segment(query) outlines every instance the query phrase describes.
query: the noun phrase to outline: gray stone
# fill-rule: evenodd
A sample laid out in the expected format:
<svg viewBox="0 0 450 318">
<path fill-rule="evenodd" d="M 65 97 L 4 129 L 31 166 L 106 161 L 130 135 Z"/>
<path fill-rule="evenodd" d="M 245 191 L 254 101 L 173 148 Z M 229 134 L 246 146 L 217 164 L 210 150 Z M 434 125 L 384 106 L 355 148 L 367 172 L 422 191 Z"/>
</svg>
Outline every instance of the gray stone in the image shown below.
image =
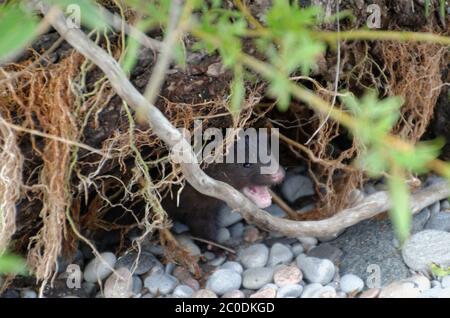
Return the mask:
<svg viewBox="0 0 450 318">
<path fill-rule="evenodd" d="M 295 257 L 296 257 L 302 253 L 304 252 L 304 248 L 302 244 L 301 243 L 297 243 L 292 245 L 292 251 Z"/>
<path fill-rule="evenodd" d="M 314 189 L 313 183 L 308 177 L 301 175 L 296 174 L 292 175 L 288 175 L 283 183 L 281 188 L 281 192 L 283 196 L 288 202 L 292 203 L 301 197 L 310 196 L 315 194 Z"/>
<path fill-rule="evenodd" d="M 442 231 L 432 230 L 425 230 L 415 234 L 408 239 L 405 243 L 402 252 L 403 260 L 408 266 L 410 268 L 416 271 L 428 271 L 431 264 L 434 263 L 447 268 L 450 264 L 450 233 Z"/>
<path fill-rule="evenodd" d="M 228 241 L 231 237 L 230 231 L 226 228 L 220 228 L 217 233 L 217 242 L 220 243 L 224 243 Z"/>
<path fill-rule="evenodd" d="M 84 281 L 81 286 L 82 288 L 85 292 L 88 297 L 90 297 L 94 296 L 97 291 L 97 285 L 96 283 L 92 283 L 90 282 Z"/>
<path fill-rule="evenodd" d="M 175 221 L 171 229 L 174 233 L 179 234 L 181 234 L 189 231 L 189 230 L 188 226 L 182 223 Z"/>
<path fill-rule="evenodd" d="M 245 298 L 245 294 L 240 290 L 235 290 L 224 294 L 222 297 L 223 298 Z"/>
<path fill-rule="evenodd" d="M 312 283 L 319 283 L 323 285 L 328 284 L 333 278 L 335 274 L 335 266 L 330 260 L 326 259 L 321 259 L 313 257 L 308 257 L 302 254 L 296 258 L 297 265 L 300 269 L 307 280 Z"/>
<path fill-rule="evenodd" d="M 357 293 L 363 290 L 364 286 L 364 284 L 363 280 L 359 277 L 355 275 L 351 274 L 347 274 L 343 276 L 342 276 L 340 280 L 340 287 L 342 291 L 346 293 L 351 294 Z"/>
<path fill-rule="evenodd" d="M 237 262 L 232 261 L 228 261 L 221 265 L 220 269 L 227 269 L 232 270 L 238 273 L 238 274 L 242 274 L 243 273 L 243 269 L 242 265 Z"/>
<path fill-rule="evenodd" d="M 37 298 L 37 294 L 34 290 L 26 289 L 24 291 L 23 289 L 20 293 L 21 298 Z"/>
<path fill-rule="evenodd" d="M 188 298 L 192 297 L 195 291 L 190 287 L 186 285 L 180 285 L 176 287 L 173 292 L 173 296 L 177 298 Z"/>
<path fill-rule="evenodd" d="M 286 214 L 283 209 L 282 209 L 276 204 L 272 204 L 272 205 L 265 209 L 264 210 L 271 214 L 273 216 L 277 217 L 282 218 L 286 216 Z"/>
<path fill-rule="evenodd" d="M 386 285 L 396 280 L 405 278 L 409 276 L 410 272 L 408 268 L 404 263 L 401 256 L 401 251 L 393 245 L 394 233 L 389 219 L 381 220 L 370 219 L 359 223 L 349 228 L 335 240 L 328 243 L 340 249 L 345 254 L 340 263 L 339 268 L 342 273 L 351 273 L 356 275 L 365 281 L 374 273 L 371 269 L 374 264 L 378 265 L 380 270 L 381 286 Z"/>
<path fill-rule="evenodd" d="M 242 220 L 243 218 L 239 212 L 234 212 L 226 205 L 225 205 L 219 210 L 218 215 L 218 217 L 217 222 L 220 227 L 227 227 L 232 225 Z"/>
<path fill-rule="evenodd" d="M 203 258 L 204 256 L 207 261 L 211 261 L 216 258 L 216 255 L 214 253 L 207 251 L 203 253 Z"/>
<path fill-rule="evenodd" d="M 104 298 L 128 298 L 132 296 L 133 280 L 132 274 L 127 268 L 121 267 L 123 268 L 116 269 L 115 272 L 110 275 L 106 281 L 104 287 Z"/>
<path fill-rule="evenodd" d="M 208 279 L 206 283 L 206 288 L 212 291 L 218 295 L 222 295 L 226 293 L 240 288 L 242 282 L 242 278 L 240 274 L 233 270 L 229 269 L 219 269 L 212 274 Z"/>
<path fill-rule="evenodd" d="M 218 266 L 219 266 L 225 262 L 226 258 L 226 256 L 224 255 L 220 255 L 218 256 L 214 259 L 208 262 L 209 265 L 217 267 Z"/>
<path fill-rule="evenodd" d="M 143 283 L 140 277 L 135 275 L 133 277 L 133 283 L 132 292 L 136 295 L 140 293 L 142 291 Z"/>
<path fill-rule="evenodd" d="M 304 248 L 304 250 L 308 252 L 310 250 L 318 244 L 318 240 L 316 238 L 312 237 L 300 237 L 296 238 L 301 242 Z"/>
<path fill-rule="evenodd" d="M 277 294 L 277 298 L 297 298 L 301 295 L 304 287 L 298 284 L 293 284 L 295 285 L 287 285 L 282 287 L 278 289 Z"/>
<path fill-rule="evenodd" d="M 213 291 L 206 289 L 203 289 L 196 291 L 192 297 L 195 298 L 217 298 L 217 296 Z"/>
<path fill-rule="evenodd" d="M 313 283 L 305 286 L 301 295 L 301 298 L 314 298 L 313 296 L 321 289 L 324 287 L 321 284 L 317 283 Z"/>
<path fill-rule="evenodd" d="M 238 222 L 229 227 L 230 234 L 232 239 L 239 239 L 243 237 L 245 227 L 243 223 L 242 222 Z"/>
<path fill-rule="evenodd" d="M 130 270 L 134 274 L 141 275 L 147 272 L 154 267 L 163 268 L 163 265 L 158 261 L 154 255 L 148 252 L 141 251 L 140 255 L 135 251 L 131 251 L 120 257 L 117 261 L 115 268 L 119 268 L 124 267 Z"/>
<path fill-rule="evenodd" d="M 241 250 L 238 255 L 238 259 L 239 259 L 244 268 L 249 268 L 262 267 L 266 265 L 268 258 L 269 254 L 269 250 L 267 246 L 263 244 L 253 244 L 248 247 Z"/>
<path fill-rule="evenodd" d="M 432 215 L 428 222 L 426 223 L 425 228 L 426 229 L 439 230 L 449 232 L 450 230 L 450 212 L 436 212 L 438 213 Z"/>
<path fill-rule="evenodd" d="M 89 262 L 84 271 L 84 278 L 86 281 L 94 283 L 98 281 L 101 281 L 110 275 L 114 266 L 116 262 L 116 257 L 113 253 L 109 252 L 105 252 L 100 254 L 100 256 L 93 259 Z"/>
<path fill-rule="evenodd" d="M 419 297 L 424 298 L 450 298 L 450 288 L 445 288 L 436 287 L 429 289 L 421 293 Z"/>
<path fill-rule="evenodd" d="M 156 272 L 144 279 L 144 286 L 153 294 L 159 293 L 163 295 L 166 295 L 172 292 L 178 283 L 178 279 L 171 275 L 159 272 Z"/>
<path fill-rule="evenodd" d="M 441 282 L 440 282 L 436 280 L 432 280 L 431 283 L 431 287 L 433 288 L 438 287 L 442 287 Z"/>
<path fill-rule="evenodd" d="M 379 294 L 379 298 L 417 298 L 420 294 L 420 290 L 414 283 L 405 281 L 397 281 L 390 284 L 383 288 Z"/>
<path fill-rule="evenodd" d="M 440 203 L 441 211 L 446 211 L 446 210 L 450 209 L 450 204 L 448 200 L 442 200 Z"/>
<path fill-rule="evenodd" d="M 274 271 L 272 268 L 260 267 L 255 268 L 251 268 L 244 271 L 242 275 L 242 283 L 243 287 L 247 289 L 256 290 L 271 282 L 273 277 Z"/>
<path fill-rule="evenodd" d="M 425 208 L 415 215 L 414 216 L 412 222 L 412 233 L 415 233 L 421 231 L 425 226 L 429 220 L 431 216 L 431 212 L 429 208 Z"/>
<path fill-rule="evenodd" d="M 286 264 L 290 262 L 293 258 L 293 254 L 289 247 L 283 244 L 280 243 L 276 243 L 271 247 L 268 260 L 268 266 L 274 266 L 280 264 Z"/>
<path fill-rule="evenodd" d="M 179 235 L 177 235 L 176 238 L 181 247 L 182 247 L 187 250 L 190 254 L 194 256 L 198 256 L 201 255 L 201 251 L 197 244 L 188 236 L 183 234 Z"/>
<path fill-rule="evenodd" d="M 443 277 L 441 282 L 441 286 L 444 288 L 450 288 L 450 275 Z"/>
<path fill-rule="evenodd" d="M 337 294 L 336 295 L 336 290 L 331 286 L 323 286 L 319 284 L 310 284 L 305 287 L 301 296 L 301 298 L 336 298 Z"/>
<path fill-rule="evenodd" d="M 315 247 L 308 252 L 307 255 L 311 257 L 314 257 L 322 259 L 328 259 L 334 263 L 335 264 L 339 264 L 342 258 L 343 254 L 343 252 L 338 248 L 328 243 L 324 243 Z"/>
<path fill-rule="evenodd" d="M 440 202 L 438 201 L 434 203 L 429 207 L 429 208 L 431 212 L 432 216 L 440 212 L 441 208 L 440 207 Z"/>
</svg>

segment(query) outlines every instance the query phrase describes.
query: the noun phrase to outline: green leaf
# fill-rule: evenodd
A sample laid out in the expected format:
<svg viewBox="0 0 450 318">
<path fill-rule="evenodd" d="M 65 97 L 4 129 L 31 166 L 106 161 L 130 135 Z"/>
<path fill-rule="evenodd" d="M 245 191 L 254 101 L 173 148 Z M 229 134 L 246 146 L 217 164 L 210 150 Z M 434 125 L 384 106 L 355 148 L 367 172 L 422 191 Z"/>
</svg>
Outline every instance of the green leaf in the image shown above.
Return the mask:
<svg viewBox="0 0 450 318">
<path fill-rule="evenodd" d="M 38 24 L 38 19 L 32 14 L 23 10 L 18 6 L 14 5 L 7 5 L 0 8 L 0 61 L 5 60 L 17 53 L 29 44 L 36 34 L 35 32 Z"/>
<path fill-rule="evenodd" d="M 232 113 L 238 113 L 242 106 L 242 103 L 245 97 L 245 91 L 244 78 L 243 69 L 242 65 L 239 64 L 235 66 L 234 71 L 234 76 L 233 80 L 231 84 L 231 109 Z"/>
<path fill-rule="evenodd" d="M 450 275 L 450 267 L 444 268 L 440 267 L 438 264 L 434 263 L 432 263 L 430 267 L 430 269 L 433 275 L 437 277 L 442 277 Z"/>
<path fill-rule="evenodd" d="M 401 245 L 405 242 L 409 235 L 410 230 L 411 216 L 411 212 L 409 206 L 409 191 L 404 179 L 401 174 L 394 172 L 388 179 L 388 183 L 389 191 L 392 202 L 392 207 L 390 211 L 390 215 L 394 229 L 394 230 Z"/>
<path fill-rule="evenodd" d="M 136 64 L 138 57 L 139 50 L 140 46 L 139 42 L 134 38 L 130 36 L 127 39 L 126 53 L 121 63 L 123 70 L 128 74 L 129 74 Z"/>
<path fill-rule="evenodd" d="M 276 73 L 271 80 L 269 87 L 269 94 L 273 97 L 277 98 L 277 107 L 279 111 L 285 111 L 288 109 L 291 98 L 291 95 L 289 89 L 290 82 L 286 75 L 280 73 Z"/>
<path fill-rule="evenodd" d="M 67 19 L 72 19 L 75 24 L 79 18 L 82 24 L 90 28 L 95 29 L 105 29 L 108 25 L 106 18 L 103 15 L 98 7 L 96 6 L 95 1 L 85 0 L 45 0 L 51 4 L 57 5 L 65 12 Z"/>
<path fill-rule="evenodd" d="M 27 273 L 26 264 L 23 258 L 20 257 L 16 255 L 7 253 L 3 253 L 5 254 L 0 255 L 0 273 L 7 274 L 19 274 L 26 275 Z"/>
</svg>

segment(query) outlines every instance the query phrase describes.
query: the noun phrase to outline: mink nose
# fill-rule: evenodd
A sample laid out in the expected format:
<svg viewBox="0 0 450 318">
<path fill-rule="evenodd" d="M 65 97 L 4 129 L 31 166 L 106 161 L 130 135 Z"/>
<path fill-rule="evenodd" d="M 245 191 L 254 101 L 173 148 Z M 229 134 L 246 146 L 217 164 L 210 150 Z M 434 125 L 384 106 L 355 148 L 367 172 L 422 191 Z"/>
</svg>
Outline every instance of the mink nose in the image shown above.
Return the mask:
<svg viewBox="0 0 450 318">
<path fill-rule="evenodd" d="M 280 167 L 279 168 L 276 173 L 275 172 L 272 176 L 272 179 L 274 183 L 281 183 L 283 180 L 285 176 L 284 168 Z"/>
</svg>

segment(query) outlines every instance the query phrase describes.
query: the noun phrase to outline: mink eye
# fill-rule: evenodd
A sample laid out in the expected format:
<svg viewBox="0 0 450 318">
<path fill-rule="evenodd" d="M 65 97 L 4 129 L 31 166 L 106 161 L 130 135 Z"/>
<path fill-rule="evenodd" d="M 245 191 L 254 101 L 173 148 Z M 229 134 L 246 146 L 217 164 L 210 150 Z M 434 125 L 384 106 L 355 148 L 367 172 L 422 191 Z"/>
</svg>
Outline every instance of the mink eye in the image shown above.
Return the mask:
<svg viewBox="0 0 450 318">
<path fill-rule="evenodd" d="M 245 168 L 250 168 L 251 167 L 251 163 L 244 163 L 243 166 Z"/>
</svg>

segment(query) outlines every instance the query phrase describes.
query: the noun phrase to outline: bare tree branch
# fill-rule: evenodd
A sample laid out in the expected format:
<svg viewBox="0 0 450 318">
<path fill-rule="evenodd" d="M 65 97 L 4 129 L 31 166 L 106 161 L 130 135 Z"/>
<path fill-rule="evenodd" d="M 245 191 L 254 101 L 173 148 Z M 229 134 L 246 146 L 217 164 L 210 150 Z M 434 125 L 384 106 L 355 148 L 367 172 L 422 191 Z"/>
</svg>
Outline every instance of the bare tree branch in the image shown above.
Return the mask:
<svg viewBox="0 0 450 318">
<path fill-rule="evenodd" d="M 198 191 L 226 202 L 231 208 L 240 212 L 247 221 L 256 225 L 265 230 L 278 232 L 290 237 L 307 236 L 325 236 L 332 235 L 360 221 L 374 216 L 389 209 L 391 205 L 387 192 L 379 192 L 369 196 L 356 206 L 342 211 L 329 219 L 318 221 L 292 221 L 274 217 L 265 211 L 258 208 L 240 192 L 227 184 L 213 179 L 206 175 L 199 166 L 191 147 L 181 134 L 157 108 L 144 98 L 129 81 L 117 62 L 93 42 L 80 30 L 68 28 L 65 17 L 59 9 L 51 21 L 52 26 L 78 51 L 94 62 L 106 75 L 117 94 L 136 111 L 146 114 L 146 119 L 156 135 L 164 141 L 172 150 L 177 147 L 180 151 L 175 152 L 173 158 L 180 162 L 183 173 L 189 183 Z M 450 186 L 445 182 L 440 182 L 411 195 L 411 208 L 414 213 L 435 202 L 450 196 Z M 44 14 L 48 13 L 50 8 L 41 1 L 37 6 Z"/>
</svg>

